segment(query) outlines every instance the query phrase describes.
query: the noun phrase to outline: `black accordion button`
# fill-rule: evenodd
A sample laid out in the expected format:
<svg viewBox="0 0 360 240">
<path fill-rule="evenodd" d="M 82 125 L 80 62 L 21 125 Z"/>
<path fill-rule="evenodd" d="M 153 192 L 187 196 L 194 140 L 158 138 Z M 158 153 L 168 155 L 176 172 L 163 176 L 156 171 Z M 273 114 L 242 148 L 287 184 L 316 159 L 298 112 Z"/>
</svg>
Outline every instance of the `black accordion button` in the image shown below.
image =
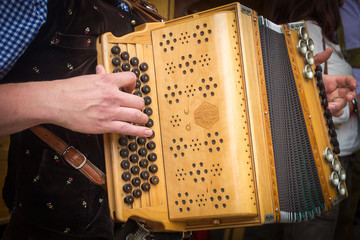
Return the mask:
<svg viewBox="0 0 360 240">
<path fill-rule="evenodd" d="M 142 93 L 139 91 L 135 91 L 133 94 L 137 96 L 142 97 Z"/>
<path fill-rule="evenodd" d="M 130 71 L 131 68 L 129 63 L 123 63 L 122 66 L 122 70 L 125 71 Z"/>
<path fill-rule="evenodd" d="M 339 146 L 339 142 L 338 142 L 337 138 L 333 137 L 332 139 L 331 137 L 330 143 L 335 147 Z"/>
<path fill-rule="evenodd" d="M 119 66 L 121 62 L 120 58 L 118 57 L 114 57 L 112 60 L 112 64 L 115 66 Z"/>
<path fill-rule="evenodd" d="M 126 181 L 130 180 L 131 179 L 131 175 L 130 172 L 124 172 L 122 175 L 122 179 Z"/>
<path fill-rule="evenodd" d="M 129 153 L 128 149 L 124 148 L 122 150 L 121 148 L 120 155 L 120 156 L 126 158 L 124 157 L 128 157 Z"/>
<path fill-rule="evenodd" d="M 131 166 L 131 173 L 136 175 L 139 174 L 140 170 L 141 169 L 137 166 L 133 166 L 132 168 Z"/>
<path fill-rule="evenodd" d="M 333 148 L 333 153 L 338 154 L 340 154 L 340 150 L 339 146 L 337 146 Z"/>
<path fill-rule="evenodd" d="M 158 166 L 155 164 L 153 164 L 149 166 L 149 171 L 152 173 L 156 173 L 158 170 Z"/>
<path fill-rule="evenodd" d="M 134 177 L 136 178 L 133 178 L 131 182 L 132 182 L 133 186 L 140 186 L 141 182 L 141 179 L 138 177 Z"/>
<path fill-rule="evenodd" d="M 327 126 L 331 129 L 335 129 L 334 123 L 333 123 L 332 119 L 326 119 L 326 122 Z"/>
<path fill-rule="evenodd" d="M 127 138 L 125 137 L 120 137 L 118 141 L 121 146 L 126 146 L 128 141 L 127 142 Z"/>
<path fill-rule="evenodd" d="M 328 106 L 328 102 L 327 99 L 323 99 L 321 102 L 321 104 L 325 110 Z"/>
<path fill-rule="evenodd" d="M 137 66 L 139 63 L 139 59 L 136 57 L 132 57 L 130 60 L 130 64 L 133 66 Z"/>
<path fill-rule="evenodd" d="M 124 169 L 129 169 L 130 165 L 130 162 L 127 160 L 123 160 L 121 163 L 121 167 Z"/>
<path fill-rule="evenodd" d="M 335 129 L 330 129 L 329 128 L 328 133 L 331 137 L 337 137 L 337 133 L 336 133 Z"/>
<path fill-rule="evenodd" d="M 121 69 L 119 68 L 115 68 L 113 71 L 113 73 L 116 73 L 121 72 Z"/>
<path fill-rule="evenodd" d="M 138 77 L 140 76 L 140 70 L 138 68 L 134 68 L 133 70 L 132 68 L 132 72 Z"/>
<path fill-rule="evenodd" d="M 141 89 L 141 91 L 145 94 L 147 94 L 151 92 L 151 90 L 150 86 L 146 85 L 144 85 Z"/>
<path fill-rule="evenodd" d="M 154 176 L 150 178 L 150 183 L 154 185 L 157 185 L 159 182 L 159 178 L 156 176 Z"/>
<path fill-rule="evenodd" d="M 141 185 L 141 189 L 146 192 L 150 190 L 150 184 L 146 182 Z"/>
<path fill-rule="evenodd" d="M 120 52 L 121 51 L 119 46 L 113 46 L 111 49 L 111 53 L 115 54 L 119 54 Z"/>
<path fill-rule="evenodd" d="M 151 141 L 146 144 L 148 145 L 146 145 L 149 150 L 154 150 L 156 147 L 156 145 L 154 141 Z"/>
<path fill-rule="evenodd" d="M 137 79 L 136 82 L 136 86 L 134 87 L 139 88 L 140 88 L 141 84 L 140 80 Z"/>
<path fill-rule="evenodd" d="M 134 197 L 129 195 L 130 196 L 126 196 L 124 199 L 124 202 L 128 204 L 130 204 L 134 203 Z"/>
<path fill-rule="evenodd" d="M 152 101 L 151 97 L 147 96 L 145 96 L 144 99 L 145 105 L 150 105 Z"/>
<path fill-rule="evenodd" d="M 154 153 L 150 153 L 148 156 L 148 160 L 152 162 L 156 161 L 157 159 L 157 155 Z"/>
<path fill-rule="evenodd" d="M 137 144 L 135 142 L 131 142 L 128 146 L 128 148 L 132 151 L 136 151 L 137 149 Z"/>
<path fill-rule="evenodd" d="M 155 132 L 153 131 L 152 135 L 149 137 L 147 137 L 151 139 L 155 137 Z"/>
<path fill-rule="evenodd" d="M 327 97 L 325 89 L 320 89 L 319 94 L 319 95 L 322 99 L 326 99 Z"/>
<path fill-rule="evenodd" d="M 318 71 L 316 71 L 315 74 L 315 76 L 317 80 L 318 81 L 322 80 L 322 72 Z"/>
<path fill-rule="evenodd" d="M 132 189 L 132 188 L 131 184 L 125 184 L 123 187 L 124 192 L 127 193 L 131 193 Z"/>
<path fill-rule="evenodd" d="M 148 107 L 146 107 L 143 111 L 146 115 L 150 116 L 154 113 L 153 112 L 152 108 Z"/>
<path fill-rule="evenodd" d="M 142 159 L 141 161 L 140 159 L 139 165 L 140 167 L 145 168 L 148 166 L 148 160 L 146 159 Z"/>
<path fill-rule="evenodd" d="M 136 154 L 132 154 L 130 157 L 130 161 L 133 163 L 137 163 L 139 160 L 139 156 Z"/>
<path fill-rule="evenodd" d="M 152 120 L 150 117 L 148 121 L 145 125 L 145 126 L 151 128 L 154 124 L 153 120 Z"/>
<path fill-rule="evenodd" d="M 137 143 L 140 145 L 144 145 L 146 142 L 146 138 L 144 137 L 140 137 L 137 139 Z"/>
<path fill-rule="evenodd" d="M 142 191 L 139 189 L 135 189 L 133 192 L 133 196 L 136 198 L 140 198 L 142 195 Z"/>
<path fill-rule="evenodd" d="M 321 65 L 317 65 L 319 66 L 316 66 L 315 71 L 318 72 L 322 72 L 322 68 Z"/>
<path fill-rule="evenodd" d="M 320 89 L 325 89 L 325 88 L 323 80 L 319 80 L 317 83 L 317 87 Z"/>
<path fill-rule="evenodd" d="M 128 52 L 124 51 L 123 51 L 120 56 L 121 56 L 121 59 L 126 60 L 130 59 L 128 58 L 130 57 Z"/>
<path fill-rule="evenodd" d="M 326 118 L 328 119 L 332 117 L 332 115 L 329 109 L 325 109 L 324 113 L 323 113 Z"/>
<path fill-rule="evenodd" d="M 148 69 L 148 64 L 144 62 L 142 63 L 141 63 L 139 67 L 141 71 L 147 71 Z"/>
<path fill-rule="evenodd" d="M 150 78 L 149 79 L 149 75 L 145 73 L 146 74 L 142 74 L 140 78 L 141 81 L 144 82 L 148 82 Z"/>
<path fill-rule="evenodd" d="M 147 180 L 148 179 L 150 175 L 148 171 L 144 171 L 140 173 L 140 177 L 145 180 Z"/>
<path fill-rule="evenodd" d="M 146 156 L 147 154 L 147 149 L 145 147 L 141 147 L 138 151 L 138 154 L 141 156 Z"/>
</svg>

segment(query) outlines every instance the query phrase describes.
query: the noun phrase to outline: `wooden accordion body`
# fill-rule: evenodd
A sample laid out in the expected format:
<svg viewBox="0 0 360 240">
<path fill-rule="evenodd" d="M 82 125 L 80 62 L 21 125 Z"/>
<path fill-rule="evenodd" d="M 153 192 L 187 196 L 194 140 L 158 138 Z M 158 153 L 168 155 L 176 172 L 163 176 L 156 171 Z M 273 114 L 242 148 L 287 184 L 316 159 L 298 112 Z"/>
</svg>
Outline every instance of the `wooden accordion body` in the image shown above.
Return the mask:
<svg viewBox="0 0 360 240">
<path fill-rule="evenodd" d="M 134 94 L 144 97 L 147 106 L 144 110 L 151 120 L 146 124 L 154 130 L 153 138 L 143 138 L 113 134 L 104 134 L 107 181 L 110 209 L 114 220 L 123 221 L 132 218 L 144 223 L 154 231 L 176 231 L 209 229 L 256 225 L 275 222 L 293 222 L 304 221 L 330 209 L 347 195 L 344 183 L 344 174 L 337 157 L 332 151 L 338 147 L 329 112 L 324 110 L 327 104 L 320 73 L 312 74 L 315 70 L 313 63 L 307 64 L 299 51 L 309 43 L 304 22 L 279 26 L 257 16 L 256 12 L 239 4 L 235 3 L 167 22 L 146 24 L 137 28 L 135 32 L 118 38 L 109 33 L 105 34 L 98 39 L 98 62 L 104 65 L 107 72 L 132 71 L 139 77 Z"/>
</svg>

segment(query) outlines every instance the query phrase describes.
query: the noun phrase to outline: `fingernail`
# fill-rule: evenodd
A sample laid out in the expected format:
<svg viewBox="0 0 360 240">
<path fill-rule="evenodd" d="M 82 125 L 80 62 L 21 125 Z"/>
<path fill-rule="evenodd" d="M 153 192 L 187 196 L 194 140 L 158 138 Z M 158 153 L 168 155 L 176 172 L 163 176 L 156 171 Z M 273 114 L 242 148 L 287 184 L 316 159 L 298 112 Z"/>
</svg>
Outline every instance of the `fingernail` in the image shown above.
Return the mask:
<svg viewBox="0 0 360 240">
<path fill-rule="evenodd" d="M 335 109 L 335 105 L 331 103 L 328 104 L 328 109 L 330 110 Z"/>
<path fill-rule="evenodd" d="M 100 73 L 101 72 L 101 68 L 98 64 L 96 67 L 96 73 Z"/>
<path fill-rule="evenodd" d="M 147 136 L 151 136 L 153 133 L 153 131 L 148 129 L 149 130 L 145 130 L 145 135 Z"/>
</svg>

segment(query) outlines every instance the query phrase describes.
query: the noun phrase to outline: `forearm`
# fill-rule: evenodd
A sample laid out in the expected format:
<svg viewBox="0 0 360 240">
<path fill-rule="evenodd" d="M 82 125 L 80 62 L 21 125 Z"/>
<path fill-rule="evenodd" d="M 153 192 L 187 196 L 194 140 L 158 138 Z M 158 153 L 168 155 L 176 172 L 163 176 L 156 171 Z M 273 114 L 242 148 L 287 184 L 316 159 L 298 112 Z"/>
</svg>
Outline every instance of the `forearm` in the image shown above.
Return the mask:
<svg viewBox="0 0 360 240">
<path fill-rule="evenodd" d="M 0 136 L 7 135 L 18 132 L 38 124 L 50 122 L 53 120 L 49 117 L 53 115 L 48 107 L 49 106 L 48 101 L 52 93 L 52 90 L 50 82 L 30 82 L 26 83 L 6 84 L 0 84 L 0 109 L 1 113 L 0 122 Z"/>
</svg>

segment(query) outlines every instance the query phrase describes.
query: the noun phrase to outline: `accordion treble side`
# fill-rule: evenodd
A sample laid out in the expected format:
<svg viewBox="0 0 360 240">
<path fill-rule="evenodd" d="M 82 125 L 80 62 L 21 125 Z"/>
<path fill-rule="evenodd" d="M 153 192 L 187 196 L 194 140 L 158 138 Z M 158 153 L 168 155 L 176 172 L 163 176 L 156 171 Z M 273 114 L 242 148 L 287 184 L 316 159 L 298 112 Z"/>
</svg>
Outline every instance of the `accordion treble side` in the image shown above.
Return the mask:
<svg viewBox="0 0 360 240">
<path fill-rule="evenodd" d="M 256 225 L 275 222 L 295 222 L 304 221 L 330 209 L 347 195 L 343 171 L 336 155 L 338 146 L 326 100 L 326 94 L 319 69 L 314 67 L 312 53 L 313 43 L 307 34 L 304 22 L 294 23 L 278 26 L 257 15 L 255 11 L 235 3 L 163 23 L 150 23 L 138 27 L 135 32 L 118 38 L 109 33 L 102 35 L 97 42 L 99 63 L 104 65 L 107 72 L 133 71 L 137 78 L 137 84 L 133 94 L 143 97 L 146 105 L 144 111 L 149 117 L 148 127 L 153 128 L 154 134 L 151 138 L 144 138 L 114 134 L 104 134 L 104 147 L 110 208 L 114 220 L 123 221 L 132 218 L 145 223 L 147 227 L 155 231 L 176 231 L 209 229 Z"/>
</svg>

